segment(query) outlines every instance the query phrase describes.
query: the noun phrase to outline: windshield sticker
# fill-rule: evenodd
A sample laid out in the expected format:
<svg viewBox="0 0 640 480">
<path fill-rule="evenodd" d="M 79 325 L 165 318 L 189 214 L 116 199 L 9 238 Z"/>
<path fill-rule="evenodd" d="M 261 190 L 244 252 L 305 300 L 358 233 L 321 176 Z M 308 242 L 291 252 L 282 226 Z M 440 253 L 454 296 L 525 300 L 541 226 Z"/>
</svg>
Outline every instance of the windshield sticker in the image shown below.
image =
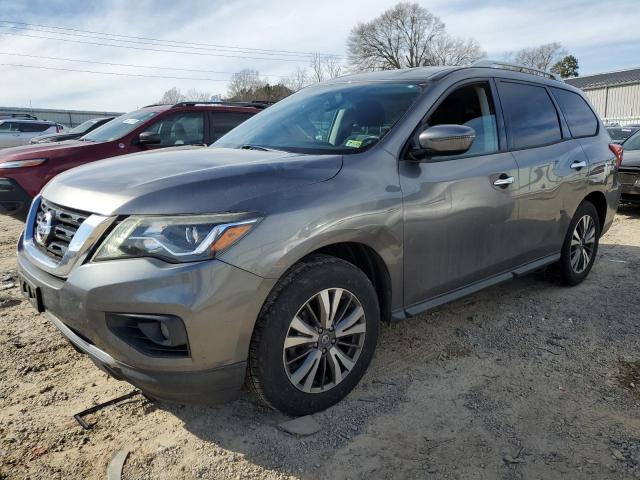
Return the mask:
<svg viewBox="0 0 640 480">
<path fill-rule="evenodd" d="M 132 124 L 132 125 L 137 123 L 141 120 L 133 118 L 132 118 L 128 119 L 126 119 L 122 121 L 122 123 L 127 124 Z"/>
<path fill-rule="evenodd" d="M 358 140 L 348 140 L 345 144 L 346 147 L 350 147 L 357 148 L 361 147 L 362 143 L 362 141 Z"/>
</svg>

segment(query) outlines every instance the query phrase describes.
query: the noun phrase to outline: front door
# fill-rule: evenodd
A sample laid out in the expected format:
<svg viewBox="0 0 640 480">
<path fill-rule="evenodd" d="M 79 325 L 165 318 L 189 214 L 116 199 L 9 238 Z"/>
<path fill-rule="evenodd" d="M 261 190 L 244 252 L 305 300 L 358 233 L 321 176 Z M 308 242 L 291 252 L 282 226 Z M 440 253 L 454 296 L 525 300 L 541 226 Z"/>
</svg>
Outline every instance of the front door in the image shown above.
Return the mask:
<svg viewBox="0 0 640 480">
<path fill-rule="evenodd" d="M 425 126 L 456 124 L 471 126 L 476 131 L 476 137 L 469 151 L 460 156 L 434 157 L 421 161 L 400 160 L 400 178 L 404 202 L 404 279 L 405 305 L 409 307 L 510 269 L 515 255 L 511 226 L 516 216 L 516 212 L 513 190 L 518 187 L 518 167 L 511 153 L 502 151 L 492 88 L 488 81 L 463 85 L 448 93 L 425 121 Z"/>
</svg>

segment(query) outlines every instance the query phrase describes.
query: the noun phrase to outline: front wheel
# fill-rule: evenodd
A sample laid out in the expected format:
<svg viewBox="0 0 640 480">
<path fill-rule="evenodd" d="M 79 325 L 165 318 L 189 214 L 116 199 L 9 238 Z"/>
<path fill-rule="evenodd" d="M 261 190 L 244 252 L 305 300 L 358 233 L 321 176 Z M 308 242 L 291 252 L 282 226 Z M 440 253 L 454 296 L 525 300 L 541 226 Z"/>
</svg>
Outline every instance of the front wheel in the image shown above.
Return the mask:
<svg viewBox="0 0 640 480">
<path fill-rule="evenodd" d="M 572 286 L 581 283 L 588 275 L 595 261 L 599 244 L 600 230 L 600 225 L 598 213 L 594 205 L 588 201 L 584 201 L 578 208 L 571 223 L 564 242 L 561 254 L 560 267 L 562 277 L 565 283 Z"/>
<path fill-rule="evenodd" d="M 375 290 L 367 276 L 355 266 L 337 258 L 319 255 L 296 265 L 279 281 L 266 303 L 256 324 L 250 348 L 248 375 L 248 385 L 263 403 L 292 415 L 303 415 L 323 410 L 343 399 L 357 384 L 365 372 L 373 356 L 379 332 L 379 308 Z"/>
</svg>

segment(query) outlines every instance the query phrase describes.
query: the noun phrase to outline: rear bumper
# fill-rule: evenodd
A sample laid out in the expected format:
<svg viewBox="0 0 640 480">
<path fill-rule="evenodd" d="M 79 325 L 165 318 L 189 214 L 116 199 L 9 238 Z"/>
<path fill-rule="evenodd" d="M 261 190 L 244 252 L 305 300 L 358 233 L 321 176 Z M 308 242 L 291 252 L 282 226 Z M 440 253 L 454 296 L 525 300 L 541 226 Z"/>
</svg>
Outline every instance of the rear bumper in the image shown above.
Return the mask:
<svg viewBox="0 0 640 480">
<path fill-rule="evenodd" d="M 9 215 L 14 217 L 22 221 L 25 221 L 31 203 L 33 199 L 15 180 L 8 178 L 0 178 L 0 214 Z"/>
</svg>

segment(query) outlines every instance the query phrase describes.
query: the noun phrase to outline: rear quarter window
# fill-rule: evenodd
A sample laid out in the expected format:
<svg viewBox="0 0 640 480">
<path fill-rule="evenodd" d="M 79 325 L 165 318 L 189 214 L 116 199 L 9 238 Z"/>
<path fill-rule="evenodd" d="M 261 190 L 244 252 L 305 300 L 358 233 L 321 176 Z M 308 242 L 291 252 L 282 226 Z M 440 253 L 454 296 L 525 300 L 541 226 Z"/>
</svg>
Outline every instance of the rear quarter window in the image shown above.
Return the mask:
<svg viewBox="0 0 640 480">
<path fill-rule="evenodd" d="M 581 96 L 573 92 L 558 88 L 551 88 L 553 94 L 567 122 L 570 131 L 573 137 L 583 137 L 596 135 L 598 128 L 598 121 L 592 110 Z"/>
<path fill-rule="evenodd" d="M 217 140 L 237 126 L 239 125 L 254 115 L 254 114 L 243 112 L 217 112 L 213 111 L 211 115 L 214 133 L 213 137 L 213 141 Z"/>
<path fill-rule="evenodd" d="M 562 139 L 562 135 L 557 111 L 546 89 L 540 86 L 501 81 L 498 85 L 507 127 L 510 134 L 512 149 L 521 149 L 547 145 L 558 142 Z"/>
</svg>

